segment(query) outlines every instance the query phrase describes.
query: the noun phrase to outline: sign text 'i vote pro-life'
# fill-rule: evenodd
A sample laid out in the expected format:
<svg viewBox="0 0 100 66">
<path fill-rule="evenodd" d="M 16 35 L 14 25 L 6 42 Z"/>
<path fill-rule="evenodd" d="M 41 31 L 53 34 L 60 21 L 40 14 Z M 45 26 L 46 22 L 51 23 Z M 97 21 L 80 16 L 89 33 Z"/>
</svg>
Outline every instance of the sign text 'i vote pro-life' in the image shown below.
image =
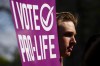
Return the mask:
<svg viewBox="0 0 100 66">
<path fill-rule="evenodd" d="M 21 59 L 23 64 L 23 66 L 29 65 L 33 65 L 37 63 L 35 62 L 38 62 L 37 65 L 40 63 L 41 64 L 47 64 L 47 65 L 47 66 L 51 66 L 50 65 L 49 63 L 48 65 L 47 62 L 51 62 L 51 65 L 55 62 L 54 61 L 57 63 L 55 64 L 59 66 L 59 53 L 57 32 L 56 18 L 55 5 L 55 1 L 51 0 L 50 1 L 48 0 L 28 0 L 30 1 L 26 0 L 11 0 L 10 2 L 11 8 L 13 15 L 14 23 L 16 31 L 16 35 L 18 40 L 19 47 Z"/>
</svg>

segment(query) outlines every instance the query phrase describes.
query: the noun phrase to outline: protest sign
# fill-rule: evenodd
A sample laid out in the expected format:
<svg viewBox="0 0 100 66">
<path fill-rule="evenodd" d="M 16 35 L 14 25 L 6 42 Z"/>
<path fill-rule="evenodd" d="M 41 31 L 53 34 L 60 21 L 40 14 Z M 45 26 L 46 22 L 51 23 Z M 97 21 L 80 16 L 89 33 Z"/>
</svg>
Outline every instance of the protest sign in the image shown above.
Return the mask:
<svg viewBox="0 0 100 66">
<path fill-rule="evenodd" d="M 23 66 L 60 66 L 60 61 L 58 42 L 57 30 L 56 17 L 56 13 L 55 0 L 10 0 L 10 3 L 13 16 L 15 29 L 16 31 L 16 35 L 18 42 L 18 43 L 20 54 L 21 59 L 22 63 Z"/>
</svg>

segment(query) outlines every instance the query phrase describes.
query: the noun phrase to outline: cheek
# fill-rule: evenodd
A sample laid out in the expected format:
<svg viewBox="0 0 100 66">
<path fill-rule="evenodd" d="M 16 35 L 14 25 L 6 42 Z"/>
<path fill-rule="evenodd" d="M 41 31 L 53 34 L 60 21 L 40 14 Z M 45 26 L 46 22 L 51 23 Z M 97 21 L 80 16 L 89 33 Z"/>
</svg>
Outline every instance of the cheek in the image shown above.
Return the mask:
<svg viewBox="0 0 100 66">
<path fill-rule="evenodd" d="M 64 37 L 63 36 L 62 41 L 67 48 L 69 46 L 70 38 L 66 37 Z"/>
</svg>

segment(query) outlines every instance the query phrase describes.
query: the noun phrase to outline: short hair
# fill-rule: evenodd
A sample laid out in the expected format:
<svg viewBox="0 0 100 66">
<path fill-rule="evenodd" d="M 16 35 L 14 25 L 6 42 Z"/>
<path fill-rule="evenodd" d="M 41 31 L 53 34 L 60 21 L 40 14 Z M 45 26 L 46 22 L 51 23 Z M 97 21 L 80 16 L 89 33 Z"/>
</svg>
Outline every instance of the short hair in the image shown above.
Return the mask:
<svg viewBox="0 0 100 66">
<path fill-rule="evenodd" d="M 72 14 L 69 12 L 62 12 L 55 14 L 57 15 L 56 19 L 57 17 L 57 23 L 60 19 L 62 21 L 60 22 L 68 21 L 72 21 L 76 27 L 77 25 L 77 21 L 78 21 L 76 17 Z"/>
</svg>

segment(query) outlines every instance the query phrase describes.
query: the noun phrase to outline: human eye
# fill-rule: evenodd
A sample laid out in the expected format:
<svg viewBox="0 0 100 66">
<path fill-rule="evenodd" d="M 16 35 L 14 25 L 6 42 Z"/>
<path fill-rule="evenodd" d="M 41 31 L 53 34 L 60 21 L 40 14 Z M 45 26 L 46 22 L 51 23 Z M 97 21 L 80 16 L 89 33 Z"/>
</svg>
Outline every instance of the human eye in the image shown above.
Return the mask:
<svg viewBox="0 0 100 66">
<path fill-rule="evenodd" d="M 68 37 L 72 37 L 73 35 L 73 33 L 71 32 L 65 32 L 63 35 L 63 36 Z"/>
</svg>

